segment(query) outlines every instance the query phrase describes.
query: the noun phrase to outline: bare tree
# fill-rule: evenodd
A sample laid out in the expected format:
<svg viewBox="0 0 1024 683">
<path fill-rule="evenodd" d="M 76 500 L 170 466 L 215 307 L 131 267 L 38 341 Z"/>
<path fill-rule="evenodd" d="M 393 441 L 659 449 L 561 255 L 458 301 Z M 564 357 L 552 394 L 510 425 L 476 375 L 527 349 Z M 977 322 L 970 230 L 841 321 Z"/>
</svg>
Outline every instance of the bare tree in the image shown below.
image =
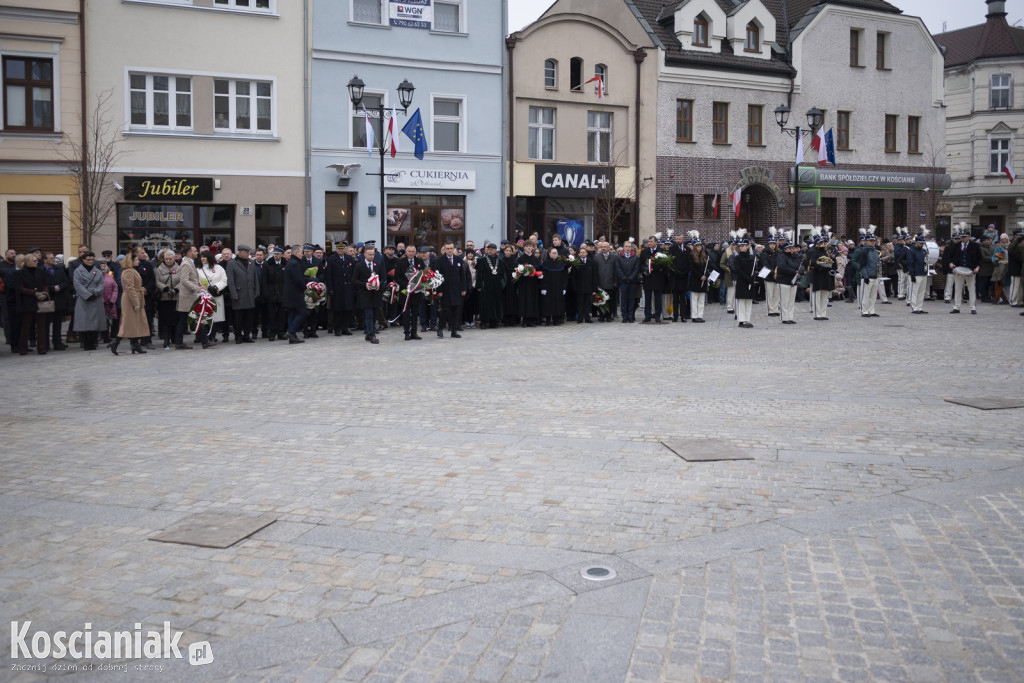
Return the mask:
<svg viewBox="0 0 1024 683">
<path fill-rule="evenodd" d="M 945 148 L 936 145 L 929 134 L 926 138 L 926 145 L 922 155 L 922 162 L 925 167 L 929 185 L 926 191 L 926 203 L 928 207 L 930 228 L 936 235 L 938 228 L 937 221 L 938 207 L 948 189 L 942 189 L 938 187 L 945 174 L 946 160 Z"/>
<path fill-rule="evenodd" d="M 594 188 L 592 195 L 594 203 L 594 236 L 603 234 L 611 240 L 612 232 L 616 230 L 620 220 L 631 204 L 630 200 L 635 194 L 635 182 L 631 182 L 625 187 L 616 187 L 613 181 L 610 187 Z M 630 165 L 623 161 L 625 151 L 608 162 L 596 167 L 602 173 L 611 178 L 617 178 L 617 168 Z M 632 211 L 639 211 L 639 206 L 634 204 L 631 208 Z M 631 231 L 627 226 L 626 231 Z"/>
<path fill-rule="evenodd" d="M 90 112 L 82 141 L 71 139 L 61 153 L 77 183 L 80 203 L 79 211 L 69 216 L 72 226 L 80 230 L 81 243 L 91 245 L 97 233 L 108 221 L 116 209 L 118 193 L 113 186 L 113 170 L 127 151 L 122 148 L 123 141 L 118 133 L 118 129 L 110 113 L 113 90 L 106 90 L 97 97 L 96 104 Z M 78 122 L 82 124 L 82 114 Z"/>
</svg>

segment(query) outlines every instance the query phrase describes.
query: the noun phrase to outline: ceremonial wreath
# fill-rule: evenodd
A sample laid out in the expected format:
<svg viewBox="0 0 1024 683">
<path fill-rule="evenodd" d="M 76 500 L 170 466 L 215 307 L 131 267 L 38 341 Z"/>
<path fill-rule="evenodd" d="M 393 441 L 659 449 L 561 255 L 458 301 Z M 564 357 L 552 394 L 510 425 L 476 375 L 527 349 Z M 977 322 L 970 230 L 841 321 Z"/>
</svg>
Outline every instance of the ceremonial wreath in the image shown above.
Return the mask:
<svg viewBox="0 0 1024 683">
<path fill-rule="evenodd" d="M 188 328 L 190 333 L 197 333 L 200 329 L 208 333 L 213 323 L 213 316 L 217 310 L 217 304 L 215 298 L 206 291 L 201 291 L 194 301 L 188 314 Z"/>
</svg>

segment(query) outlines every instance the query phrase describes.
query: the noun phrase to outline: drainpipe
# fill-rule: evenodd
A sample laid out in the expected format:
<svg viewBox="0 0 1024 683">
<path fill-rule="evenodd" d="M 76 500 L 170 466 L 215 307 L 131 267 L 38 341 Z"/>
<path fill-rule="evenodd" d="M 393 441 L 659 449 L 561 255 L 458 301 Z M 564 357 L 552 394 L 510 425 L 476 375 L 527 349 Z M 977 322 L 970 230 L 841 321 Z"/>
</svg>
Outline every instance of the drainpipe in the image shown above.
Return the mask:
<svg viewBox="0 0 1024 683">
<path fill-rule="evenodd" d="M 309 0 L 303 0 L 303 42 L 304 46 L 303 55 L 303 92 L 304 116 L 305 180 L 304 180 L 306 225 L 305 236 L 306 243 L 312 241 L 311 171 L 310 109 L 309 100 L 309 62 L 310 58 L 309 51 Z"/>
<path fill-rule="evenodd" d="M 506 238 L 512 241 L 514 236 L 514 227 L 516 223 L 516 201 L 514 167 L 515 151 L 514 142 L 515 138 L 514 97 L 514 64 L 513 51 L 517 43 L 517 38 L 510 36 L 506 38 L 507 60 L 508 65 L 507 74 L 507 101 L 508 159 L 508 189 L 509 195 L 506 201 L 507 213 Z"/>
<path fill-rule="evenodd" d="M 81 233 L 79 237 L 79 243 L 85 243 L 86 226 L 90 224 L 91 219 L 88 199 L 90 195 L 89 175 L 91 171 L 88 162 L 89 157 L 87 111 L 87 86 L 86 59 L 85 0 L 79 0 L 79 21 L 80 55 L 81 121 L 82 137 L 80 162 L 82 170 L 80 177 L 81 186 L 80 191 L 80 217 Z"/>
<path fill-rule="evenodd" d="M 639 240 L 639 225 L 641 178 L 640 166 L 641 162 L 640 125 L 641 99 L 641 80 L 642 64 L 646 58 L 647 54 L 645 49 L 641 47 L 634 52 L 634 57 L 636 68 L 635 101 L 634 109 L 635 139 L 634 147 L 635 151 L 634 205 L 633 210 L 633 235 Z M 610 235 L 612 226 L 608 226 Z"/>
</svg>

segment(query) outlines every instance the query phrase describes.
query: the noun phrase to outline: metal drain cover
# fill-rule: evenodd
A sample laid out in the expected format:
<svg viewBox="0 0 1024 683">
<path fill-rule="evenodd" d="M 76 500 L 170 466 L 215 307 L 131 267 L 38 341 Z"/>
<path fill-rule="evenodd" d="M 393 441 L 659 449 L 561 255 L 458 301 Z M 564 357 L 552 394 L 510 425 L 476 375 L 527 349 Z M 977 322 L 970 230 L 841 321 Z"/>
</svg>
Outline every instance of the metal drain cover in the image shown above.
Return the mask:
<svg viewBox="0 0 1024 683">
<path fill-rule="evenodd" d="M 604 581 L 613 579 L 617 576 L 615 570 L 609 567 L 601 566 L 591 566 L 580 569 L 581 576 L 585 579 L 593 581 Z"/>
</svg>

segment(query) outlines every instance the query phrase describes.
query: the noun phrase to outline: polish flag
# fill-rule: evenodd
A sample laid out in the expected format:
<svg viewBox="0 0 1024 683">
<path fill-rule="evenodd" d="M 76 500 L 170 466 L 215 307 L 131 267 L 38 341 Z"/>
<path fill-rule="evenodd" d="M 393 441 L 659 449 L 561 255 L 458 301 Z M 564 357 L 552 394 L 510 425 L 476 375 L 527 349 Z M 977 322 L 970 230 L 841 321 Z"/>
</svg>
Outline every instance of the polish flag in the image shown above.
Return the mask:
<svg viewBox="0 0 1024 683">
<path fill-rule="evenodd" d="M 1004 168 L 1004 172 L 1009 178 L 1012 186 L 1015 179 L 1015 173 L 1010 162 L 1007 162 Z"/>
<path fill-rule="evenodd" d="M 735 214 L 738 218 L 740 211 L 740 204 L 742 189 L 742 187 L 736 190 L 735 192 L 730 195 L 733 205 Z"/>
<path fill-rule="evenodd" d="M 719 202 L 719 196 L 720 195 L 716 194 L 713 199 L 712 206 L 715 218 L 717 218 L 719 214 L 718 206 Z"/>
<path fill-rule="evenodd" d="M 796 158 L 795 165 L 798 166 L 804 162 L 804 154 L 802 140 L 802 133 L 800 127 L 797 127 L 796 138 L 797 143 L 796 148 Z"/>
<path fill-rule="evenodd" d="M 391 112 L 391 117 L 388 124 L 388 134 L 390 137 L 390 153 L 392 158 L 394 158 L 399 150 L 399 137 L 397 129 L 397 113 L 394 107 Z"/>
<path fill-rule="evenodd" d="M 593 82 L 597 82 L 596 88 L 599 99 L 602 99 L 604 94 L 603 79 L 601 75 L 597 75 L 585 82 L 586 85 Z"/>
</svg>

